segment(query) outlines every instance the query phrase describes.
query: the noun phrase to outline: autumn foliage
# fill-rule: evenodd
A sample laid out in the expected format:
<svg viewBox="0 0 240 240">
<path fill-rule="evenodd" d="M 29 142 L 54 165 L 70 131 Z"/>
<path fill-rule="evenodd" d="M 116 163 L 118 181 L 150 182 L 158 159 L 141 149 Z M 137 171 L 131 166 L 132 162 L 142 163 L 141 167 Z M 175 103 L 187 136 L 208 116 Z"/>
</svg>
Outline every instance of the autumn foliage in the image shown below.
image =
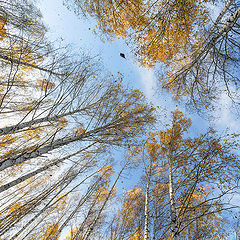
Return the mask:
<svg viewBox="0 0 240 240">
<path fill-rule="evenodd" d="M 0 240 L 60 240 L 88 240 L 93 239 L 136 240 L 225 239 L 231 235 L 230 231 L 237 229 L 239 222 L 231 217 L 235 215 L 239 206 L 232 204 L 239 191 L 239 133 L 221 132 L 210 128 L 197 134 L 192 131 L 192 120 L 177 108 L 170 114 L 169 121 L 165 124 L 161 114 L 148 100 L 140 90 L 128 88 L 123 74 L 112 75 L 106 71 L 96 58 L 81 53 L 73 54 L 68 47 L 57 46 L 56 42 L 50 42 L 40 12 L 31 0 L 3 0 L 0 4 L 0 145 Z M 77 1 L 66 0 L 65 4 L 77 12 L 97 20 L 95 32 L 105 39 L 112 41 L 116 38 L 124 39 L 142 67 L 153 68 L 161 63 L 161 72 L 158 76 L 163 87 L 173 93 L 176 99 L 187 99 L 205 113 L 210 110 L 218 92 L 224 93 L 219 83 L 225 85 L 229 97 L 234 101 L 238 98 L 239 75 L 236 70 L 239 66 L 239 24 L 240 10 L 236 1 L 227 1 L 216 19 L 213 20 L 209 6 L 219 3 L 199 0 L 123 0 L 87 0 Z"/>
</svg>

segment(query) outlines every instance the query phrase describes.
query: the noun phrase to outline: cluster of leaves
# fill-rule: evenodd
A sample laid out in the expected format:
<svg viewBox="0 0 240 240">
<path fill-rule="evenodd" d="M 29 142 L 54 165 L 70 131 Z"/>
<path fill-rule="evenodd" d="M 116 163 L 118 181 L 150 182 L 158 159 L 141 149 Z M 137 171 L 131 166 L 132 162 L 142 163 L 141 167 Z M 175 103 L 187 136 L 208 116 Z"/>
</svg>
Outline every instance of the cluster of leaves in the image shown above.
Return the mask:
<svg viewBox="0 0 240 240">
<path fill-rule="evenodd" d="M 0 154 L 0 203 L 0 233 L 1 239 L 58 239 L 63 231 L 78 218 L 81 224 L 75 226 L 71 234 L 73 239 L 89 239 L 98 233 L 97 226 L 105 221 L 104 211 L 108 203 L 116 192 L 116 185 L 121 173 L 114 184 L 109 188 L 111 177 L 114 173 L 113 168 L 109 163 L 107 151 L 110 145 L 127 146 L 136 140 L 145 130 L 147 126 L 155 121 L 153 114 L 154 108 L 146 102 L 142 92 L 125 88 L 121 82 L 121 77 L 107 76 L 99 66 L 86 55 L 73 55 L 68 48 L 58 48 L 46 39 L 46 29 L 41 21 L 41 15 L 34 5 L 29 1 L 1 1 L 0 10 L 1 14 L 0 25 L 0 59 L 1 63 L 0 88 L 0 115 L 1 119 L 0 132 L 1 149 Z"/>
<path fill-rule="evenodd" d="M 144 143 L 133 149 L 134 154 L 131 154 L 131 158 L 142 162 L 144 169 L 144 180 L 140 187 L 135 187 L 124 194 L 122 206 L 115 218 L 110 239 L 114 236 L 117 239 L 142 239 L 146 240 L 153 239 L 221 239 L 226 236 L 224 213 L 224 212 L 236 207 L 228 202 L 227 195 L 234 194 L 238 187 L 240 177 L 239 170 L 238 155 L 232 153 L 239 147 L 236 143 L 238 136 L 232 135 L 233 141 L 227 137 L 219 137 L 211 128 L 207 133 L 195 138 L 186 137 L 191 123 L 190 119 L 185 118 L 181 112 L 177 110 L 172 113 L 172 121 L 168 129 L 154 133 L 150 133 Z"/>
<path fill-rule="evenodd" d="M 56 240 L 64 237 L 61 233 L 69 231 L 67 240 L 109 239 L 152 240 L 159 239 L 223 239 L 224 217 L 223 212 L 233 208 L 227 202 L 227 197 L 238 188 L 239 175 L 238 150 L 238 134 L 219 137 L 213 129 L 197 138 L 186 137 L 192 122 L 177 110 L 173 112 L 170 127 L 148 135 L 144 141 L 140 142 L 140 138 L 154 121 L 154 108 L 146 102 L 144 95 L 138 90 L 127 89 L 123 86 L 121 77 L 105 75 L 102 68 L 86 55 L 77 56 L 70 53 L 69 48 L 57 48 L 46 39 L 46 29 L 41 20 L 41 14 L 29 0 L 2 0 L 0 8 L 0 59 L 1 63 L 0 86 L 0 138 L 1 144 L 0 159 L 0 237 L 5 240 L 26 239 Z M 110 40 L 119 37 L 125 38 L 133 48 L 136 55 L 142 65 L 152 67 L 158 62 L 169 64 L 165 75 L 162 79 L 163 85 L 177 96 L 189 95 L 196 104 L 211 97 L 210 88 L 221 74 L 224 82 L 228 88 L 233 80 L 238 85 L 239 79 L 232 74 L 238 65 L 239 47 L 237 41 L 240 11 L 238 4 L 229 0 L 212 27 L 208 27 L 209 17 L 205 1 L 197 0 L 142 1 L 94 0 L 74 1 L 75 6 L 85 14 L 89 14 L 97 19 L 100 32 Z M 111 223 L 105 235 L 104 231 L 112 214 L 108 214 L 117 191 L 117 184 L 123 172 L 131 162 L 144 170 L 143 184 L 123 193 L 121 208 Z M 128 147 L 132 150 L 118 172 L 114 169 L 107 151 L 112 146 Z M 198 100 L 194 98 L 196 91 Z"/>
<path fill-rule="evenodd" d="M 158 74 L 159 82 L 161 86 L 169 90 L 177 99 L 185 97 L 199 110 L 206 111 L 205 106 L 214 105 L 219 97 L 227 94 L 239 106 L 239 57 L 240 53 L 239 36 L 239 22 L 240 12 L 239 3 L 231 0 L 227 1 L 216 1 L 212 2 L 203 0 L 158 0 L 136 1 L 128 0 L 124 1 L 114 0 L 92 0 L 76 1 L 66 0 L 67 4 L 79 14 L 87 15 L 88 14 L 97 20 L 97 28 L 100 35 L 109 40 L 119 37 L 123 38 L 130 47 L 140 64 L 148 67 L 152 67 L 161 62 L 161 68 Z M 210 4 L 215 8 L 223 9 L 215 19 L 215 15 L 210 11 Z"/>
</svg>

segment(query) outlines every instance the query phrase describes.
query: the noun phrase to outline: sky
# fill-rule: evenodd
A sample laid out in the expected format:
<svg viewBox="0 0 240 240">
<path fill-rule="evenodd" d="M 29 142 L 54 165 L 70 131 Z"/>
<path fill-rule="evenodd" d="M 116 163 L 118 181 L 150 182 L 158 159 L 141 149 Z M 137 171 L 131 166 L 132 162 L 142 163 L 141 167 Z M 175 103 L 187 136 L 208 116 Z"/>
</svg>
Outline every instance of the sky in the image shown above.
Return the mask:
<svg viewBox="0 0 240 240">
<path fill-rule="evenodd" d="M 42 13 L 44 23 L 49 29 L 49 38 L 53 40 L 53 41 L 57 39 L 63 43 L 61 44 L 70 44 L 75 52 L 81 51 L 87 53 L 93 56 L 98 56 L 106 69 L 111 73 L 116 74 L 119 72 L 124 75 L 125 83 L 132 88 L 138 88 L 142 90 L 147 98 L 152 102 L 155 107 L 159 105 L 161 113 L 163 113 L 162 123 L 166 123 L 170 112 L 177 108 L 189 115 L 184 107 L 179 104 L 172 101 L 171 96 L 165 92 L 159 91 L 156 94 L 156 89 L 158 89 L 157 80 L 154 75 L 154 70 L 140 67 L 134 58 L 130 50 L 126 45 L 123 40 L 117 38 L 114 42 L 103 41 L 92 31 L 95 26 L 95 22 L 91 19 L 84 19 L 77 16 L 63 5 L 61 0 L 39 0 L 39 7 Z M 208 125 L 207 121 L 201 118 L 196 114 L 191 114 L 191 117 L 195 126 L 192 128 L 201 129 L 206 129 Z M 125 53 L 126 59 L 120 57 L 119 53 Z"/>
<path fill-rule="evenodd" d="M 228 128 L 236 132 L 240 132 L 240 125 L 238 120 L 231 111 L 231 101 L 224 95 L 219 102 L 221 106 L 217 111 L 213 113 L 211 118 L 206 119 L 193 112 L 190 113 L 183 104 L 176 103 L 172 100 L 171 95 L 163 91 L 159 90 L 157 79 L 155 78 L 153 69 L 147 69 L 139 66 L 130 50 L 123 40 L 117 39 L 111 42 L 106 41 L 104 42 L 92 31 L 95 27 L 96 24 L 93 19 L 87 19 L 77 16 L 71 11 L 64 6 L 62 0 L 38 0 L 38 6 L 43 16 L 43 22 L 49 29 L 48 34 L 50 39 L 54 41 L 60 42 L 64 45 L 70 44 L 75 52 L 83 52 L 96 57 L 102 62 L 106 70 L 114 74 L 120 73 L 123 74 L 125 83 L 132 88 L 139 88 L 143 91 L 145 95 L 159 111 L 161 117 L 160 126 L 168 123 L 170 112 L 177 108 L 181 110 L 186 116 L 192 119 L 191 135 L 194 136 L 204 133 L 209 126 L 216 128 L 221 132 Z M 119 53 L 125 53 L 126 59 L 120 57 Z M 216 12 L 220 11 L 216 8 Z"/>
<path fill-rule="evenodd" d="M 44 22 L 49 28 L 49 33 L 50 37 L 55 41 L 56 37 L 63 41 L 64 44 L 71 44 L 75 52 L 76 51 L 81 50 L 94 56 L 100 56 L 104 66 L 114 74 L 118 72 L 124 73 L 126 78 L 128 78 L 130 86 L 135 86 L 139 88 L 141 84 L 137 79 L 138 71 L 134 67 L 134 63 L 132 59 L 130 51 L 126 47 L 123 41 L 117 40 L 113 42 L 104 42 L 100 41 L 99 37 L 92 32 L 95 26 L 94 21 L 89 19 L 81 19 L 63 5 L 61 0 L 40 0 L 40 9 L 42 13 Z M 126 59 L 122 58 L 118 55 L 122 52 L 126 55 Z"/>
<path fill-rule="evenodd" d="M 128 86 L 141 89 L 147 98 L 152 102 L 155 107 L 159 106 L 163 117 L 162 121 L 164 125 L 168 121 L 170 112 L 177 108 L 181 110 L 184 113 L 191 117 L 193 124 L 193 132 L 200 133 L 209 126 L 216 128 L 222 131 L 227 128 L 226 127 L 236 132 L 240 132 L 240 128 L 239 121 L 231 110 L 231 101 L 224 95 L 219 102 L 222 105 L 213 113 L 211 118 L 206 120 L 195 113 L 187 111 L 184 106 L 171 100 L 171 96 L 167 93 L 159 90 L 156 77 L 155 78 L 153 69 L 147 69 L 139 66 L 130 50 L 126 45 L 123 40 L 117 38 L 114 42 L 103 41 L 92 31 L 95 27 L 96 23 L 91 19 L 87 19 L 81 18 L 65 7 L 62 0 L 39 0 L 39 7 L 42 13 L 44 23 L 49 29 L 49 38 L 53 40 L 53 41 L 57 39 L 63 43 L 61 44 L 70 44 L 75 52 L 79 51 L 84 52 L 93 56 L 97 56 L 103 64 L 106 69 L 113 74 L 117 74 L 119 72 L 124 75 L 125 82 Z M 126 55 L 126 59 L 120 57 L 119 53 L 123 53 Z M 214 12 L 217 13 L 220 11 L 217 7 Z M 156 93 L 156 88 L 159 91 Z"/>
<path fill-rule="evenodd" d="M 221 132 L 228 128 L 232 131 L 239 133 L 240 131 L 240 126 L 239 121 L 231 110 L 231 102 L 227 97 L 223 95 L 219 102 L 220 106 L 218 110 L 213 113 L 211 118 L 207 120 L 201 117 L 196 113 L 189 113 L 186 108 L 182 105 L 173 101 L 168 93 L 161 91 L 155 92 L 158 88 L 157 79 L 155 78 L 153 69 L 147 69 L 138 65 L 133 56 L 130 50 L 126 45 L 123 40 L 117 38 L 114 42 L 101 41 L 98 36 L 92 32 L 95 26 L 95 22 L 91 19 L 84 19 L 77 16 L 63 5 L 61 0 L 40 0 L 38 5 L 43 15 L 43 21 L 49 29 L 49 39 L 60 41 L 64 44 L 71 44 L 72 48 L 75 52 L 81 51 L 87 53 L 100 59 L 106 69 L 113 74 L 120 72 L 124 75 L 125 83 L 132 88 L 140 88 L 148 99 L 152 102 L 155 107 L 159 106 L 160 112 L 163 117 L 162 122 L 164 124 L 168 121 L 170 112 L 177 108 L 184 112 L 189 117 L 191 117 L 194 126 L 191 129 L 193 135 L 198 135 L 202 133 L 210 126 L 211 126 L 217 129 Z M 127 187 L 126 179 L 122 178 L 123 182 L 119 185 L 122 191 Z M 124 153 L 115 153 L 118 158 L 124 157 Z M 126 59 L 120 57 L 119 53 L 125 53 Z M 236 195 L 233 200 L 234 202 L 238 202 L 239 196 Z M 138 173 L 133 171 L 132 175 L 136 175 Z"/>
<path fill-rule="evenodd" d="M 232 104 L 230 99 L 223 95 L 219 102 L 218 109 L 212 113 L 211 117 L 207 119 L 202 117 L 192 111 L 190 112 L 186 109 L 184 105 L 174 102 L 169 94 L 163 91 L 159 90 L 157 79 L 155 78 L 153 69 L 147 69 L 139 66 L 130 50 L 121 38 L 111 42 L 107 41 L 103 42 L 92 30 L 94 29 L 96 24 L 93 19 L 86 19 L 75 15 L 73 11 L 71 11 L 64 6 L 62 0 L 39 0 L 38 5 L 43 16 L 43 22 L 49 29 L 48 34 L 50 39 L 54 41 L 60 42 L 64 45 L 70 44 L 74 52 L 83 52 L 96 57 L 102 62 L 106 70 L 114 74 L 120 73 L 123 74 L 125 83 L 132 88 L 137 88 L 141 89 L 149 100 L 156 108 L 158 105 L 161 118 L 160 123 L 162 126 L 168 122 L 170 114 L 170 112 L 177 108 L 181 110 L 186 116 L 192 118 L 192 126 L 191 130 L 193 135 L 198 135 L 202 133 L 210 126 L 220 131 L 223 131 L 227 128 L 234 132 L 240 133 L 240 127 L 239 120 L 234 114 L 232 110 Z M 119 53 L 125 53 L 126 59 L 120 57 Z M 220 10 L 216 7 L 215 11 L 216 15 Z M 213 9 L 211 14 L 214 14 Z"/>
</svg>

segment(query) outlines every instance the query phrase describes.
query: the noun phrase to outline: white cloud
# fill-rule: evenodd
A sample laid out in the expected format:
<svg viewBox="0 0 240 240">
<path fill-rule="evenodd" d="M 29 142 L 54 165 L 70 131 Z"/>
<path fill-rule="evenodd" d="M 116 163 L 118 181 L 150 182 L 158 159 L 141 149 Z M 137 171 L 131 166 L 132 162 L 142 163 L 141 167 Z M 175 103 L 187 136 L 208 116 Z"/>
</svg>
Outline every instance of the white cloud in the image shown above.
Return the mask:
<svg viewBox="0 0 240 240">
<path fill-rule="evenodd" d="M 156 97 L 156 87 L 157 89 L 156 79 L 154 75 L 153 69 L 149 69 L 141 67 L 137 67 L 139 68 L 137 69 L 140 76 L 140 77 L 142 88 L 146 96 L 149 100 L 153 102 L 154 106 L 155 104 L 157 105 L 159 101 Z"/>
<path fill-rule="evenodd" d="M 162 108 L 167 108 L 168 112 L 172 111 L 177 107 L 176 102 L 173 101 L 172 98 L 171 94 L 170 94 L 166 91 L 160 87 L 156 77 L 153 69 L 149 69 L 141 67 L 137 67 L 137 71 L 140 77 L 141 84 L 141 88 L 147 98 L 151 101 L 154 106 L 158 106 Z"/>
<path fill-rule="evenodd" d="M 240 125 L 236 115 L 234 112 L 234 106 L 231 99 L 225 94 L 223 94 L 218 103 L 219 109 L 215 111 L 214 118 L 215 116 L 215 123 L 217 127 L 217 128 L 224 129 L 228 128 L 230 131 L 235 132 L 240 132 Z"/>
<path fill-rule="evenodd" d="M 238 193 L 234 193 L 236 194 L 232 194 L 231 197 L 230 204 L 231 204 L 235 206 L 240 207 L 240 194 Z"/>
</svg>

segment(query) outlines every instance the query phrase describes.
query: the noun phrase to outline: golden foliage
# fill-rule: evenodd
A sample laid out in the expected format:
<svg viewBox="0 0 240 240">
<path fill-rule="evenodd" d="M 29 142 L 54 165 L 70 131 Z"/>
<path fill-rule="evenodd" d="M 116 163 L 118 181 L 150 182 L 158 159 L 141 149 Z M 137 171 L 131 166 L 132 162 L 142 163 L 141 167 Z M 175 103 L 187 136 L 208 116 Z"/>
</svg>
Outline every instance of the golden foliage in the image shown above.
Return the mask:
<svg viewBox="0 0 240 240">
<path fill-rule="evenodd" d="M 76 233 L 77 233 L 79 229 L 78 228 L 74 228 L 73 230 L 72 228 L 64 240 L 72 240 L 72 239 Z"/>
<path fill-rule="evenodd" d="M 138 58 L 140 63 L 145 66 L 151 67 L 157 62 L 166 62 L 174 58 L 176 55 L 186 51 L 197 42 L 203 28 L 208 19 L 207 10 L 202 0 L 186 0 L 182 1 L 176 0 L 159 0 L 154 2 L 138 0 L 133 1 L 127 0 L 120 3 L 114 0 L 110 2 L 108 0 L 94 1 L 83 0 L 75 2 L 76 6 L 97 19 L 97 26 L 101 33 L 105 36 L 107 40 L 112 40 L 117 37 L 125 38 L 128 43 L 133 43 L 135 49 L 135 54 Z"/>
<path fill-rule="evenodd" d="M 93 199 L 96 199 L 96 203 L 100 203 L 105 201 L 107 199 L 109 192 L 108 187 L 102 186 L 95 192 L 95 193 L 93 197 Z"/>
<path fill-rule="evenodd" d="M 143 229 L 139 226 L 137 226 L 134 231 L 133 237 L 132 235 L 129 239 L 130 240 L 142 240 L 143 238 Z"/>
<path fill-rule="evenodd" d="M 6 27 L 7 20 L 5 18 L 1 17 L 0 18 L 0 40 L 3 40 L 6 36 L 7 35 L 5 25 Z"/>
<path fill-rule="evenodd" d="M 80 135 L 84 134 L 86 130 L 84 129 L 86 128 L 81 127 L 77 129 L 75 133 L 77 134 L 75 135 Z"/>
<path fill-rule="evenodd" d="M 57 231 L 58 231 L 59 226 L 58 222 L 57 224 L 53 223 L 54 224 L 47 224 L 46 228 L 45 229 L 42 238 L 41 236 L 41 240 L 51 239 L 51 236 L 52 238 Z M 57 239 L 60 237 L 58 236 L 56 239 Z"/>
<path fill-rule="evenodd" d="M 53 89 L 55 87 L 55 83 L 54 83 L 51 81 L 44 79 L 37 79 L 37 83 L 42 91 L 45 91 Z"/>
<path fill-rule="evenodd" d="M 99 173 L 102 177 L 103 175 L 103 178 L 107 179 L 111 179 L 110 178 L 114 172 L 113 167 L 112 165 L 107 165 L 109 166 L 105 166 L 101 168 Z"/>
<path fill-rule="evenodd" d="M 136 218 L 140 212 L 140 209 L 144 200 L 143 192 L 141 188 L 136 188 L 136 187 L 132 189 L 124 192 L 124 202 L 122 208 L 121 212 L 120 210 L 121 221 L 126 221 L 129 226 L 131 226 L 133 225 Z"/>
<path fill-rule="evenodd" d="M 10 214 L 21 208 L 22 204 L 20 202 L 16 202 L 18 203 L 13 204 L 9 210 L 8 208 L 8 213 Z"/>
</svg>

